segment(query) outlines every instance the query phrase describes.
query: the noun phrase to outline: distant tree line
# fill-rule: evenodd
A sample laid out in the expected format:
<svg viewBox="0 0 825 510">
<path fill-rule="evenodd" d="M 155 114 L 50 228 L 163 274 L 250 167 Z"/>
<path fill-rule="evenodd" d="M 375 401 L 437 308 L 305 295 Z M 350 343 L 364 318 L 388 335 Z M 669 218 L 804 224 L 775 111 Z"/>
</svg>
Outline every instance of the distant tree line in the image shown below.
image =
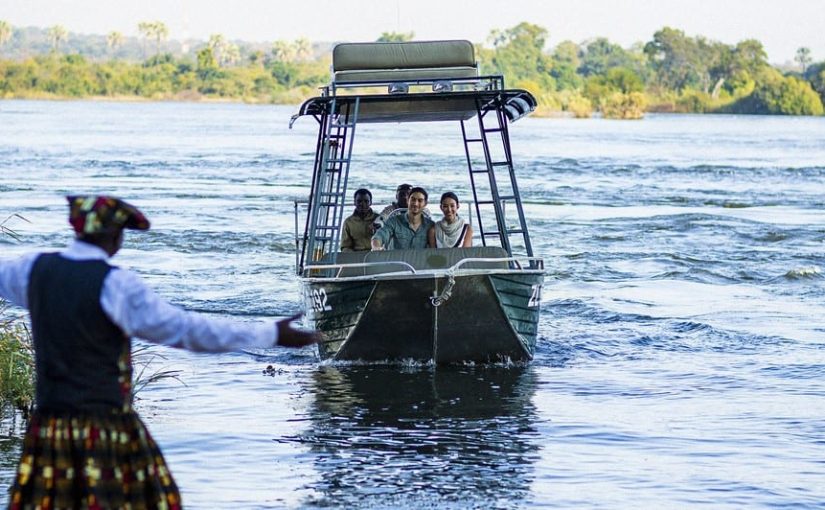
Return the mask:
<svg viewBox="0 0 825 510">
<path fill-rule="evenodd" d="M 808 48 L 799 48 L 795 59 L 800 67 L 783 71 L 768 64 L 763 45 L 753 38 L 730 45 L 700 37 L 689 37 L 682 31 L 667 26 L 653 34 L 652 40 L 625 49 L 603 37 L 579 43 L 564 41 L 547 50 L 548 30 L 525 22 L 509 29 L 493 31 L 484 45 L 477 45 L 477 53 L 483 74 L 503 74 L 509 86 L 528 89 L 538 97 L 542 113 L 566 112 L 569 116 L 588 117 L 595 111 L 612 118 L 639 118 L 647 111 L 703 113 L 730 113 L 822 115 L 825 98 L 825 62 L 813 63 Z M 17 29 L 0 20 L 0 97 L 45 97 L 136 96 L 157 99 L 225 98 L 269 102 L 294 103 L 313 94 L 329 80 L 329 44 L 313 44 L 305 39 L 256 44 L 228 40 L 218 33 L 206 41 L 169 41 L 169 29 L 161 21 L 139 23 L 140 37 L 125 37 L 117 31 L 103 36 L 81 36 L 69 33 L 62 27 Z M 414 33 L 384 32 L 377 40 L 387 42 L 411 40 Z"/>
</svg>

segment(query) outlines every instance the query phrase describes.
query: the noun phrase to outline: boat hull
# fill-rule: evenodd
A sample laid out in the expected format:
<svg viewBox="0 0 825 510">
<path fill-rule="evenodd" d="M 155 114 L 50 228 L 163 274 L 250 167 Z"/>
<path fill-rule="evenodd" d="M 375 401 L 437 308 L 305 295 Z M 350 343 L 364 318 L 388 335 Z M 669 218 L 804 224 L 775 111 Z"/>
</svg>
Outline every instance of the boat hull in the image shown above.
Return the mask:
<svg viewBox="0 0 825 510">
<path fill-rule="evenodd" d="M 311 325 L 321 332 L 323 339 L 319 346 L 319 354 L 322 359 L 380 361 L 412 360 L 437 363 L 523 361 L 531 359 L 535 350 L 543 273 L 539 271 L 501 271 L 455 276 L 451 288 L 449 275 L 422 275 L 373 279 L 305 279 L 303 296 Z M 446 300 L 433 302 L 435 297 L 444 296 L 445 286 L 451 290 Z"/>
</svg>

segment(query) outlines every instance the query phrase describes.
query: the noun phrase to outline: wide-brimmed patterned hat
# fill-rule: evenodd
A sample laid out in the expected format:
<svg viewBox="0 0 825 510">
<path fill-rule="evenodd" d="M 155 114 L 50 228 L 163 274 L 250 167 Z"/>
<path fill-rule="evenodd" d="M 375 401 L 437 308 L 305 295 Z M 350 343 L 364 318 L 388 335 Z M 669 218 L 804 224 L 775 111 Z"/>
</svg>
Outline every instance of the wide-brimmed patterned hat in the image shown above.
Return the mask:
<svg viewBox="0 0 825 510">
<path fill-rule="evenodd" d="M 142 212 L 130 204 L 115 197 L 103 196 L 67 196 L 70 209 L 69 222 L 77 234 L 94 234 L 113 233 L 124 228 L 139 230 L 148 230 L 151 225 Z"/>
</svg>

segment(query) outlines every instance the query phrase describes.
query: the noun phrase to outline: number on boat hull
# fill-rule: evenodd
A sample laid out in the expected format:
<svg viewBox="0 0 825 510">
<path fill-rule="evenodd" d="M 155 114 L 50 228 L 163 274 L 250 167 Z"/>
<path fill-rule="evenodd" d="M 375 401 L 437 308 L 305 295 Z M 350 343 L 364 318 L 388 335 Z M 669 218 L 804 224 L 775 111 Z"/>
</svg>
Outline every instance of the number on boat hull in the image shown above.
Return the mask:
<svg viewBox="0 0 825 510">
<path fill-rule="evenodd" d="M 319 288 L 317 289 L 312 289 L 309 293 L 309 302 L 312 309 L 317 312 L 328 311 L 332 310 L 331 304 L 329 306 L 326 292 L 324 288 Z"/>
<path fill-rule="evenodd" d="M 536 284 L 531 286 L 531 294 L 530 298 L 528 302 L 528 307 L 539 307 L 541 303 L 541 299 L 542 285 L 540 284 Z"/>
</svg>

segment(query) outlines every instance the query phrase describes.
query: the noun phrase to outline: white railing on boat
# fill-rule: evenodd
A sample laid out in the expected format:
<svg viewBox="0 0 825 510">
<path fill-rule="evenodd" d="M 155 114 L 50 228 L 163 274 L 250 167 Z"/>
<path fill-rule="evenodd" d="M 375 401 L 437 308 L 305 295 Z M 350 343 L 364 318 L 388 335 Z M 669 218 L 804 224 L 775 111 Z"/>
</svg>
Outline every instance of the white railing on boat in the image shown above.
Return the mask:
<svg viewBox="0 0 825 510">
<path fill-rule="evenodd" d="M 377 273 L 380 274 L 408 273 L 416 274 L 417 272 L 411 264 L 401 261 L 380 261 L 378 262 L 352 263 L 342 264 L 333 264 L 307 265 L 303 271 L 305 275 L 308 272 L 319 270 L 323 270 L 338 269 L 338 273 L 333 277 L 336 278 L 340 277 L 340 273 L 345 269 L 354 268 L 365 268 L 378 266 L 395 265 L 401 265 L 406 267 L 409 271 L 397 271 L 385 273 Z"/>
<path fill-rule="evenodd" d="M 447 268 L 437 268 L 417 269 L 407 262 L 399 261 L 386 261 L 355 263 L 306 265 L 303 271 L 303 277 L 330 278 L 362 278 L 366 276 L 372 277 L 404 274 L 423 275 L 452 275 L 461 274 L 460 270 L 463 265 L 470 263 L 504 263 L 508 264 L 512 263 L 515 267 L 499 267 L 466 269 L 467 274 L 473 271 L 487 271 L 491 270 L 502 271 L 544 271 L 544 260 L 539 257 L 503 257 L 501 258 L 466 258 Z M 363 269 L 374 268 L 388 265 L 399 265 L 405 268 L 400 271 L 392 271 L 367 274 L 340 276 L 345 269 Z M 324 270 L 337 270 L 334 276 L 312 276 L 312 272 Z"/>
</svg>

